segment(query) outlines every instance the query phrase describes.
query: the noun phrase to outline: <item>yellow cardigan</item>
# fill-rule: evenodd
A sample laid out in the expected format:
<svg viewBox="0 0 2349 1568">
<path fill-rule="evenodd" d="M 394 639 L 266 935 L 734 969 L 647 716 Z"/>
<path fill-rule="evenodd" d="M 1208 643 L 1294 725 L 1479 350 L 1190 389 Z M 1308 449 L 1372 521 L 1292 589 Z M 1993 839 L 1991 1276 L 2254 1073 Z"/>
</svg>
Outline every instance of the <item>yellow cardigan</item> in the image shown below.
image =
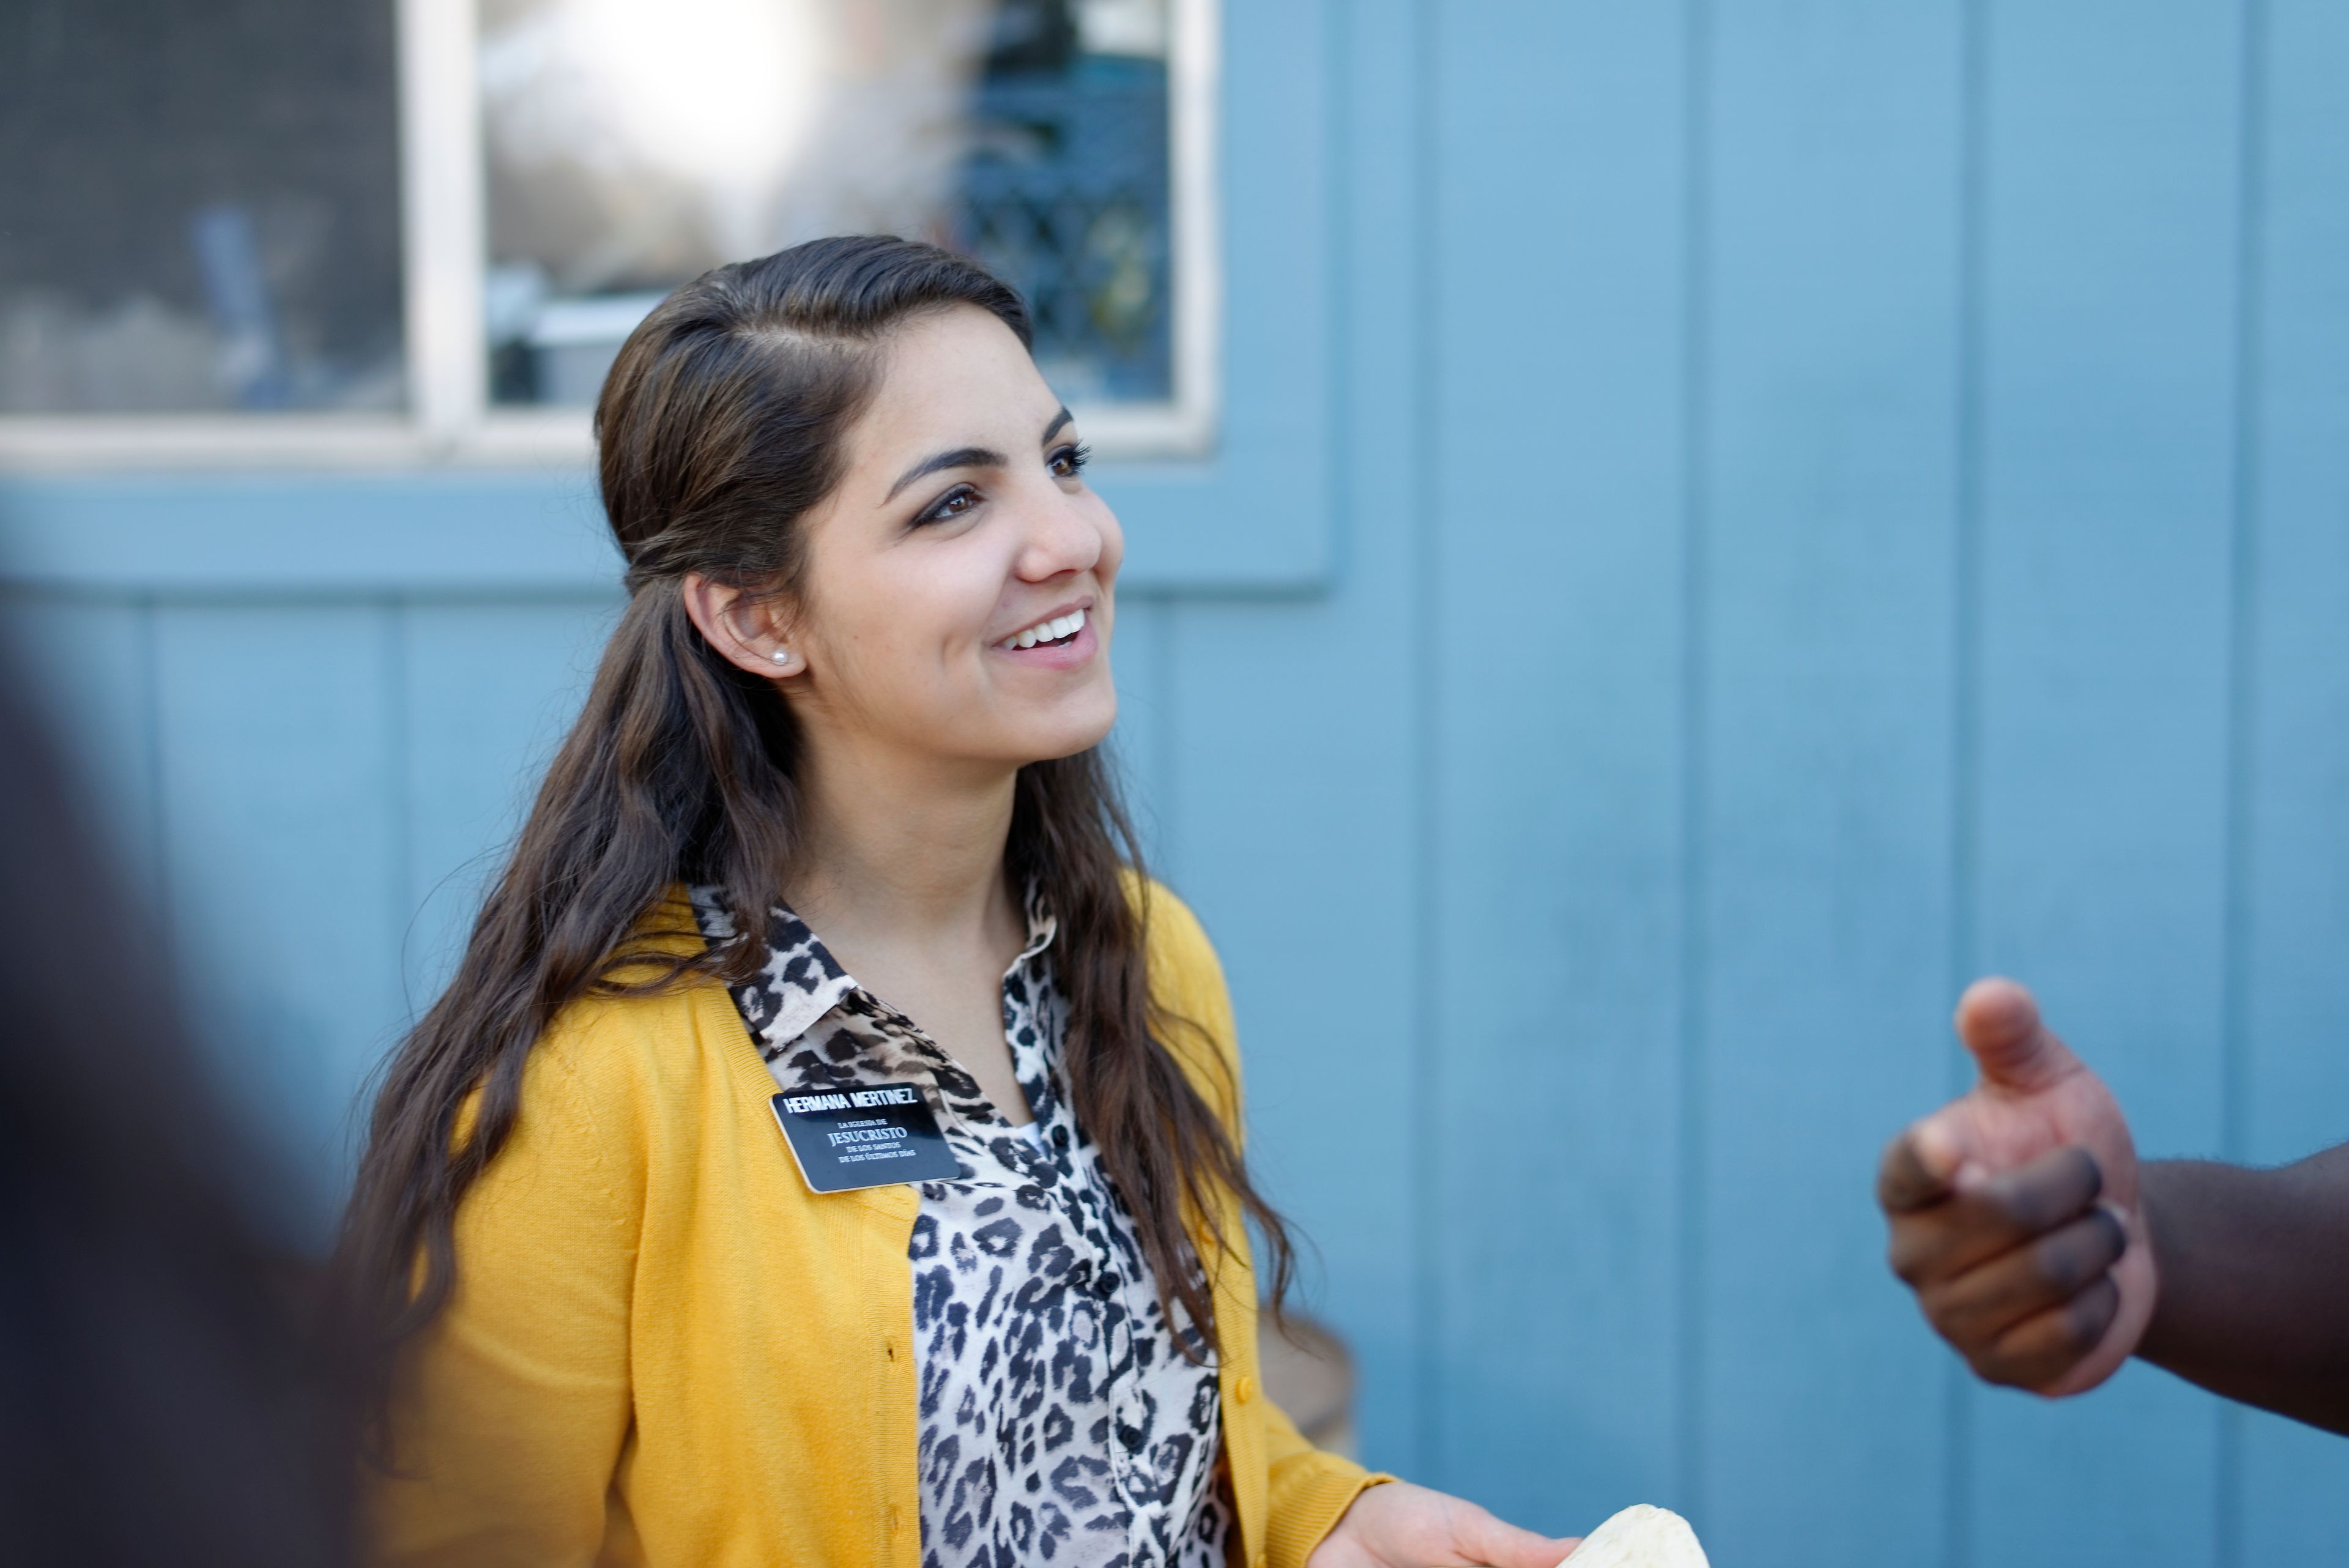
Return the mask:
<svg viewBox="0 0 2349 1568">
<path fill-rule="evenodd" d="M 776 1087 L 722 986 L 699 981 L 652 997 L 587 1001 L 566 1010 L 530 1054 L 516 1131 L 458 1214 L 456 1298 L 419 1343 L 395 1419 L 394 1473 L 375 1485 L 379 1548 L 390 1564 L 658 1564 L 687 1568 L 919 1568 L 916 1393 L 908 1249 L 919 1196 L 905 1185 L 817 1197 L 799 1177 L 768 1106 Z M 1209 1257 L 1219 1318 L 1222 1431 L 1247 1565 L 1297 1568 L 1372 1477 L 1347 1459 L 1311 1449 L 1258 1386 L 1256 1285 L 1242 1224 L 1226 1199 L 1221 1222 L 1235 1249 Z M 1161 1003 L 1203 1026 L 1223 1068 L 1185 1056 L 1191 1077 L 1237 1127 L 1237 1061 L 1228 998 L 1217 958 L 1188 909 L 1157 887 L 1149 897 L 1149 975 Z"/>
</svg>

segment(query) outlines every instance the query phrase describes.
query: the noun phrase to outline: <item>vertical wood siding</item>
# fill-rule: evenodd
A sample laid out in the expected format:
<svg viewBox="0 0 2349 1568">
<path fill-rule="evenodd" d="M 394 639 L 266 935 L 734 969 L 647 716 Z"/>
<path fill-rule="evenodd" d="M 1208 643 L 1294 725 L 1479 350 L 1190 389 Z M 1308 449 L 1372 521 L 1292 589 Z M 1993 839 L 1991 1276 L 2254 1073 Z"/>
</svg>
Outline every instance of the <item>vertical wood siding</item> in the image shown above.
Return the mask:
<svg viewBox="0 0 2349 1568">
<path fill-rule="evenodd" d="M 1557 1531 L 1643 1497 L 1690 1511 L 1723 1564 L 2238 1564 L 2349 1557 L 2349 1443 L 2221 1405 L 2146 1368 L 2062 1407 L 1978 1388 L 1957 1372 L 1884 1271 L 1868 1181 L 1880 1141 L 1965 1080 L 1945 1019 L 1961 980 L 1992 967 L 2025 977 L 2126 1099 L 2147 1150 L 2281 1161 L 2349 1136 L 2349 11 L 2330 0 L 1279 0 L 1261 25 L 1306 57 L 1235 71 L 1233 126 L 1285 126 L 1282 156 L 1319 182 L 1319 252 L 1232 254 L 1232 268 L 1305 268 L 1326 394 L 1249 437 L 1323 471 L 1262 490 L 1268 514 L 1326 492 L 1334 519 L 1326 573 L 1230 582 L 1169 543 L 1123 608 L 1121 748 L 1153 854 L 1220 940 L 1249 1051 L 1254 1157 L 1318 1244 L 1313 1296 L 1358 1349 L 1369 1457 Z M 579 696 L 617 601 L 566 574 L 440 587 L 350 569 L 256 587 L 200 550 L 182 576 L 16 575 L 5 614 L 80 752 L 134 876 L 171 913 L 237 1101 L 294 1165 L 293 1233 L 320 1235 L 348 1166 L 357 1088 L 444 976 L 482 883 Z M 400 494 L 369 481 L 365 514 L 397 519 Z"/>
</svg>

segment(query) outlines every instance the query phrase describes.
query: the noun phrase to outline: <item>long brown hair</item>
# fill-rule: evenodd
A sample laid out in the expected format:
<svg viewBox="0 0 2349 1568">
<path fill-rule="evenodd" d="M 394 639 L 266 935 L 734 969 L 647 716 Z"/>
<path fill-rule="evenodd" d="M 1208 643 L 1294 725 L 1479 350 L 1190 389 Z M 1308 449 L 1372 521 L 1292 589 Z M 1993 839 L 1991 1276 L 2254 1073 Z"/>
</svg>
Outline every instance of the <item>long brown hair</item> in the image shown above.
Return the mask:
<svg viewBox="0 0 2349 1568">
<path fill-rule="evenodd" d="M 918 313 L 976 306 L 1031 342 L 1028 311 L 1011 290 L 974 264 L 923 244 L 864 236 L 826 240 L 714 270 L 669 296 L 627 338 L 595 410 L 603 502 L 628 566 L 629 599 L 579 717 L 552 764 L 508 865 L 483 905 L 452 983 L 397 1051 L 380 1091 L 338 1253 L 336 1274 L 348 1309 L 385 1357 L 445 1307 L 455 1279 L 454 1218 L 465 1193 L 497 1157 L 517 1121 L 526 1055 L 558 1012 L 580 998 L 642 993 L 704 976 L 746 981 L 763 962 L 763 935 L 800 837 L 799 729 L 778 691 L 709 648 L 684 610 L 678 582 L 688 573 L 786 596 L 802 586 L 804 516 L 838 482 L 843 435 L 872 399 L 886 333 Z M 1216 1189 L 1231 1193 L 1268 1241 L 1276 1303 L 1293 1269 L 1286 1228 L 1249 1182 L 1240 1148 L 1164 1044 L 1185 1022 L 1156 1010 L 1146 979 L 1139 853 L 1111 772 L 1097 749 L 1020 769 L 1006 855 L 1013 886 L 1035 885 L 1060 923 L 1054 964 L 1069 1008 L 1064 1067 L 1074 1108 L 1133 1217 L 1162 1294 L 1212 1334 L 1216 1314 L 1185 1215 L 1215 1223 Z M 719 887 L 740 937 L 639 972 L 645 919 L 679 879 Z M 478 1095 L 469 1128 L 460 1135 L 460 1110 Z"/>
</svg>

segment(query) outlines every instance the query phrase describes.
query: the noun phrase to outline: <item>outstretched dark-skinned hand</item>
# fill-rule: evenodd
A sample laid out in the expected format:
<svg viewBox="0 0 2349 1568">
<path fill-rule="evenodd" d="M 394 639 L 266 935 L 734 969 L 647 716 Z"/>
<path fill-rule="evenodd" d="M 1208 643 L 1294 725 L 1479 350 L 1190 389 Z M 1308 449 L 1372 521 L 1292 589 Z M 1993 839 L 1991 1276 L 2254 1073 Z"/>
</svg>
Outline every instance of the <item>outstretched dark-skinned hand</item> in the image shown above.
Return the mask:
<svg viewBox="0 0 2349 1568">
<path fill-rule="evenodd" d="M 2137 1347 L 2154 1314 L 2158 1283 L 2130 1129 L 2108 1088 L 2044 1024 L 2030 992 L 2010 981 L 1988 978 L 1969 988 L 1956 1011 L 1956 1031 L 1980 1067 L 1976 1087 L 1895 1137 L 1881 1158 L 1878 1196 L 1889 1220 L 1890 1266 L 1914 1291 L 1929 1322 L 1985 1380 L 2056 1396 L 2081 1392 L 2107 1379 Z"/>
</svg>

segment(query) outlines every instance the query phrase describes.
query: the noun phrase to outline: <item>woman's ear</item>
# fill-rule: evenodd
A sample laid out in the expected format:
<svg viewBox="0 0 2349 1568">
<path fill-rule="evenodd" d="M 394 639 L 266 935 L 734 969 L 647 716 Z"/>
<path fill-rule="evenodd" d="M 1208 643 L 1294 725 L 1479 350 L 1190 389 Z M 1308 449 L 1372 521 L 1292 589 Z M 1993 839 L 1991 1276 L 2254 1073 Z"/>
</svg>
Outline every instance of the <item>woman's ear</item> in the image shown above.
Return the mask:
<svg viewBox="0 0 2349 1568">
<path fill-rule="evenodd" d="M 781 600 L 773 596 L 756 596 L 740 587 L 722 584 L 698 573 L 686 574 L 679 588 L 685 610 L 705 639 L 728 660 L 748 672 L 771 678 L 783 678 L 802 672 L 808 667 L 804 653 L 791 643 Z"/>
</svg>

